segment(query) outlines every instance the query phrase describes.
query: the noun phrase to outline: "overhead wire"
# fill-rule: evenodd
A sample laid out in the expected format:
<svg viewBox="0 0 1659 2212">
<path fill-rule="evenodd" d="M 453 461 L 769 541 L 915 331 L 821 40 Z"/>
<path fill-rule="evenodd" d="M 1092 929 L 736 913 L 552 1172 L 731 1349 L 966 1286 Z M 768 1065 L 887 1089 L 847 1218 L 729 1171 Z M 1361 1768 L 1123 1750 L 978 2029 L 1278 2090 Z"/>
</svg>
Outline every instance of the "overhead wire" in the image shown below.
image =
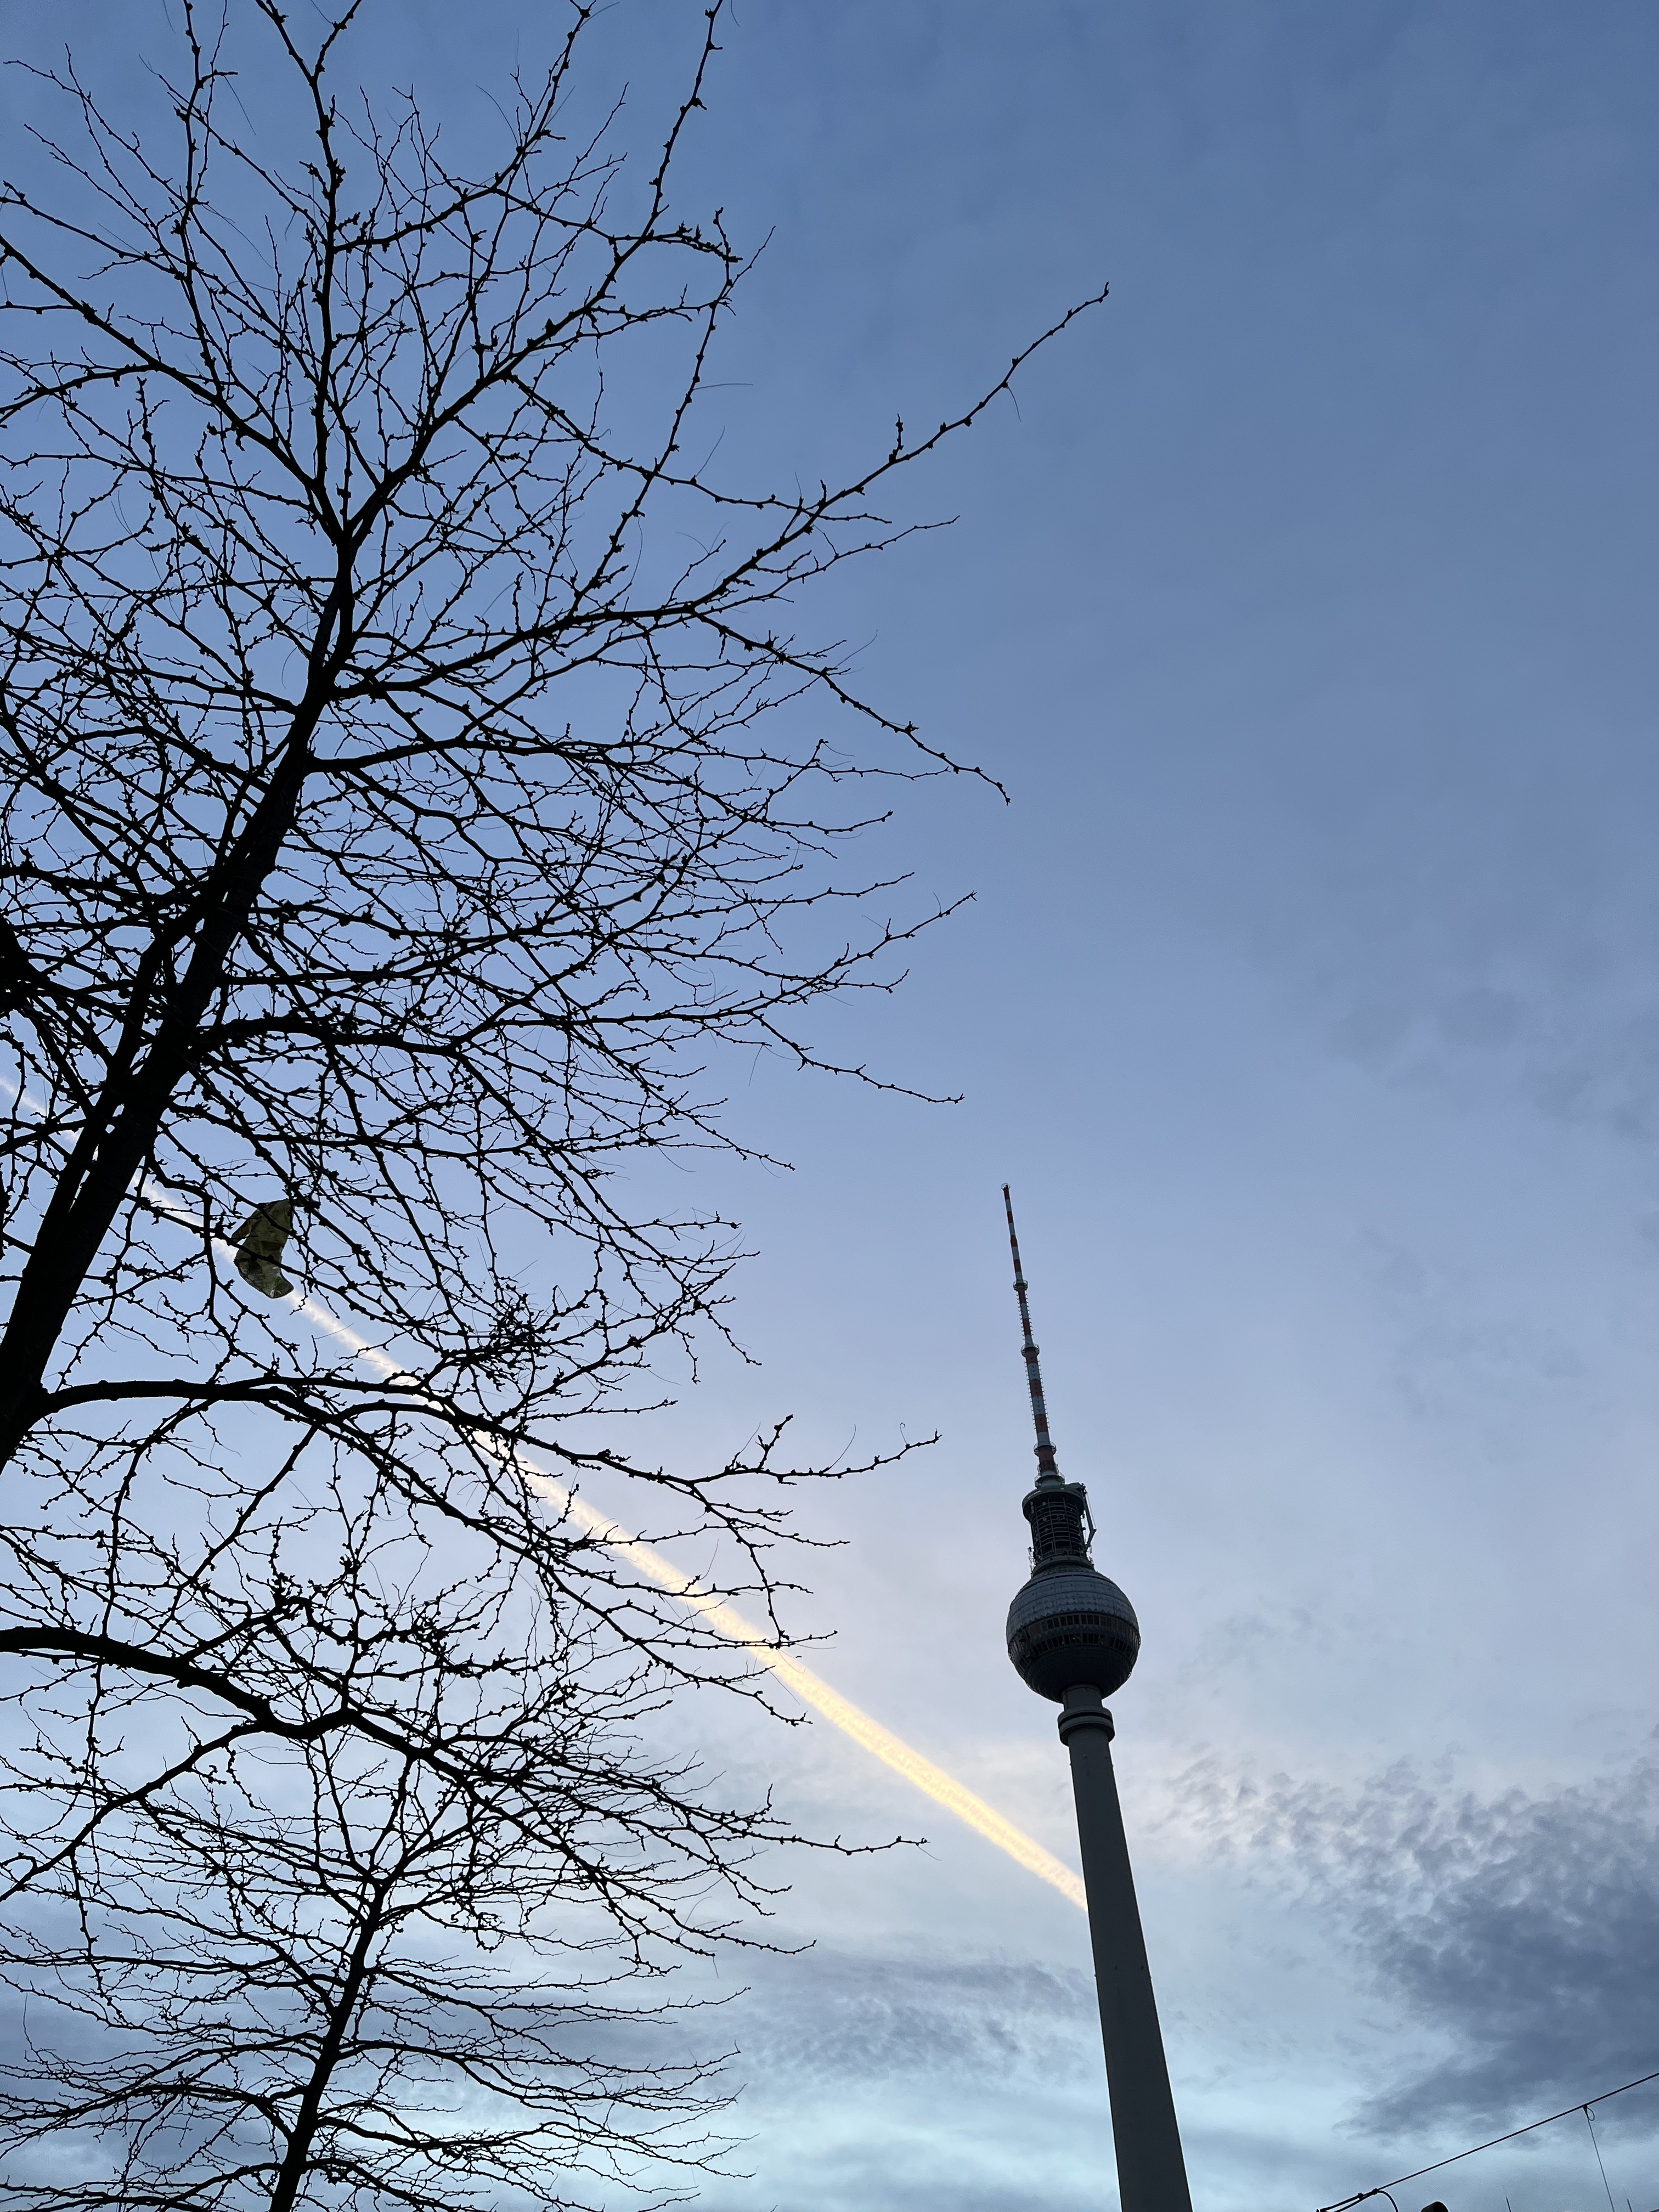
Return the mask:
<svg viewBox="0 0 1659 2212">
<path fill-rule="evenodd" d="M 1318 2208 L 1316 2212 L 1345 2212 L 1377 2195 L 1387 2195 L 1403 2184 L 1529 2133 L 1580 2111 L 1589 2122 L 1590 2107 L 1659 2079 L 1659 2069 L 1649 2074 L 1462 2151 L 1393 2179 L 1389 2184 L 1375 2185 L 1328 2205 Z M 1591 2140 L 1595 2143 L 1594 2124 L 1590 2124 Z M 1606 2186 L 1607 2179 L 1603 2166 L 1602 2176 Z M 1609 2186 L 1609 2203 L 1613 2202 Z"/>
<path fill-rule="evenodd" d="M 1609 2205 L 1609 2212 L 1616 2212 L 1616 2208 L 1596 2137 L 1590 2104 L 1587 2103 L 1582 2107 Z"/>
</svg>

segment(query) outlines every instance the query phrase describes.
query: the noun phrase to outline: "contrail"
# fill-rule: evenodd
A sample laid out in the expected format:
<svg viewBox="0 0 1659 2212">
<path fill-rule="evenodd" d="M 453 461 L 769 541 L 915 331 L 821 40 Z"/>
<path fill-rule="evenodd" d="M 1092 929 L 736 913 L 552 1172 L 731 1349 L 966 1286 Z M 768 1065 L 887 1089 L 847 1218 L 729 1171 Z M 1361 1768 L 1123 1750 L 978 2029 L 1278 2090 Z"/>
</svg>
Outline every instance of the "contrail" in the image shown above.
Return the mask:
<svg viewBox="0 0 1659 2212">
<path fill-rule="evenodd" d="M 627 1532 L 558 1480 L 529 1455 L 514 1447 L 509 1455 L 530 1487 L 605 1545 L 617 1556 L 695 1612 L 720 1634 L 750 1652 L 808 1706 L 883 1763 L 1086 1913 L 1087 1904 L 1081 1878 L 963 1784 L 837 1692 L 789 1651 L 780 1649 L 733 1607 L 702 1589 L 666 1557 Z M 331 1313 L 297 1291 L 288 1294 L 294 1309 L 386 1378 L 416 1379 Z M 141 1186 L 144 1200 L 162 1212 L 194 1228 L 197 1221 L 147 1182 Z M 0 1079 L 28 1110 L 40 1115 L 39 1103 L 14 1083 Z M 234 1261 L 237 1248 L 215 1237 L 214 1249 Z M 497 1454 L 504 1449 L 493 1437 L 474 1431 L 478 1441 Z"/>
<path fill-rule="evenodd" d="M 1086 1899 L 1080 1877 L 963 1784 L 830 1686 L 791 1652 L 780 1649 L 728 1602 L 708 1593 L 659 1551 L 628 1533 L 554 1476 L 529 1454 L 474 1431 L 477 1440 L 498 1455 L 509 1456 L 532 1490 L 605 1545 L 613 1554 L 688 1607 L 728 1641 L 746 1650 L 811 1708 L 927 1796 L 1086 1912 Z M 386 1378 L 412 1379 L 393 1361 L 313 1301 L 295 1292 L 295 1309 Z"/>
<path fill-rule="evenodd" d="M 778 1649 L 729 1603 L 702 1592 L 665 1557 L 624 1532 L 519 1453 L 528 1483 L 606 1543 L 609 1549 L 695 1611 L 720 1634 L 749 1650 L 811 1708 L 941 1806 L 1086 1911 L 1086 1900 L 1080 1878 L 959 1782 L 834 1689 L 789 1651 Z"/>
</svg>

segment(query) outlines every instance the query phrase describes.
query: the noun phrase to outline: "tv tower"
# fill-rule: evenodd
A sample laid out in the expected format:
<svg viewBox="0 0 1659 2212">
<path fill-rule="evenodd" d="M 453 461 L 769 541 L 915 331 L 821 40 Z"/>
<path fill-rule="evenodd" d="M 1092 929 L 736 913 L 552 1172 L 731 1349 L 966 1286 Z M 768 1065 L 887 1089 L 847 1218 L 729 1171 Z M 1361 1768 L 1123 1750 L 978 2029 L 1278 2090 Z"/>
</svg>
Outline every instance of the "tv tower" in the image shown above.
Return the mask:
<svg viewBox="0 0 1659 2212">
<path fill-rule="evenodd" d="M 1061 1480 L 1051 1440 L 1008 1186 L 1003 1188 L 1036 1434 L 1038 1475 L 1021 1509 L 1030 1529 L 1031 1575 L 1009 1607 L 1006 1634 L 1009 1657 L 1029 1687 L 1062 1707 L 1057 1727 L 1070 1756 L 1110 2101 L 1121 2212 L 1191 2212 L 1190 2195 L 1109 1750 L 1115 1726 L 1103 1700 L 1128 1680 L 1141 1640 L 1134 1611 L 1122 1590 L 1093 1567 L 1089 1547 L 1094 1531 L 1084 1486 Z"/>
</svg>

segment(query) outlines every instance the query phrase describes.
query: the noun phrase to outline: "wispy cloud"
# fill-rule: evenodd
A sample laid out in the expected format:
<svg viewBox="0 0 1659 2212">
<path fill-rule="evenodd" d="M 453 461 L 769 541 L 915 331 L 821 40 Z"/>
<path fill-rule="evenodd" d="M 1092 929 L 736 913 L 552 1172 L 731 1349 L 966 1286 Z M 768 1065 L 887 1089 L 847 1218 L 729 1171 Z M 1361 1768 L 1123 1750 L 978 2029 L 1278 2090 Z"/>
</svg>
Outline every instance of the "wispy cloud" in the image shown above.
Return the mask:
<svg viewBox="0 0 1659 2212">
<path fill-rule="evenodd" d="M 1353 1790 L 1278 1778 L 1265 1783 L 1195 1769 L 1185 1784 L 1188 1811 L 1223 1851 L 1269 1859 L 1340 1927 L 1385 1995 L 1404 2006 L 1444 2047 L 1442 2059 L 1413 2069 L 1364 2100 L 1356 2117 L 1364 2128 L 1393 2131 L 1443 2120 L 1503 2125 L 1659 2068 L 1659 1759 L 1646 1758 L 1618 1774 L 1534 1796 L 1516 1788 L 1490 1796 L 1437 1787 L 1404 1765 Z M 1651 2130 L 1659 2120 L 1659 2098 L 1650 2092 L 1606 2110 L 1609 2127 Z"/>
<path fill-rule="evenodd" d="M 737 2027 L 743 2070 L 821 2083 L 945 2074 L 961 2079 L 1006 2079 L 1010 2071 L 1042 2075 L 1049 2081 L 1075 2079 L 1099 2064 L 1094 1993 L 1086 1976 L 994 1957 L 904 1956 L 818 1947 L 805 1958 L 768 1962 L 742 2003 Z"/>
</svg>

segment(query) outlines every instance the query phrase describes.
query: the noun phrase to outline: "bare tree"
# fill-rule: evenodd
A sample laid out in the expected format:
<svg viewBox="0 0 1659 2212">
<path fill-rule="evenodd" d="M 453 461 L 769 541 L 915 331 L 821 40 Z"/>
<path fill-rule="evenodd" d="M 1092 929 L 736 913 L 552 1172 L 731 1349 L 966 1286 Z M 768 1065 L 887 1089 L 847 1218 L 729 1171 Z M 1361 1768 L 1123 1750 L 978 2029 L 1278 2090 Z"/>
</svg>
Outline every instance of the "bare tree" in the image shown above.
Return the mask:
<svg viewBox="0 0 1659 2212">
<path fill-rule="evenodd" d="M 398 1672 L 401 1705 L 446 1752 L 423 1759 L 333 1730 L 301 1745 L 236 1747 L 165 1789 L 109 1804 L 95 1834 L 52 1855 L 57 1833 L 32 1838 L 52 1875 L 13 1899 L 6 1929 L 6 1980 L 27 2002 L 23 2048 L 0 2072 L 0 2139 L 9 2149 L 8 2202 L 85 2212 L 161 2206 L 243 2212 L 310 2205 L 418 2205 L 425 2212 L 583 2202 L 588 2185 L 672 2198 L 721 2161 L 718 2064 L 688 2054 L 686 2010 L 664 1987 L 672 1961 L 731 1937 L 767 1896 L 748 1862 L 784 1832 L 764 1812 L 711 1802 L 691 1767 L 645 1756 L 638 1735 L 661 1696 L 650 1666 L 620 1671 L 601 1639 L 516 1603 L 482 1540 L 464 1552 L 448 1587 L 433 1588 L 396 1505 L 354 1512 L 348 1571 L 331 1592 L 334 1639 L 362 1677 Z M 406 1564 L 425 1585 L 419 1611 L 371 1595 Z M 86 1796 L 71 1754 L 49 1805 Z"/>
<path fill-rule="evenodd" d="M 755 1907 L 744 1854 L 776 1829 L 653 1767 L 629 1717 L 690 1680 L 758 1694 L 738 1653 L 524 1484 L 519 1453 L 533 1448 L 665 1540 L 691 1535 L 780 1634 L 769 1548 L 784 1534 L 776 1438 L 714 1474 L 645 1465 L 594 1441 L 593 1419 L 652 1395 L 652 1363 L 721 1323 L 732 1230 L 663 1204 L 657 1156 L 720 1144 L 718 1064 L 738 1043 L 823 1066 L 802 1018 L 830 993 L 891 987 L 924 913 L 886 920 L 890 886 L 842 875 L 872 781 L 957 771 L 853 691 L 839 658 L 793 630 L 795 599 L 841 563 L 909 534 L 877 511 L 886 481 L 974 421 L 1015 373 L 927 435 L 896 434 L 853 482 L 769 494 L 716 479 L 703 386 L 744 261 L 720 222 L 678 211 L 672 165 L 707 85 L 720 8 L 698 9 L 684 96 L 643 160 L 578 76 L 586 4 L 543 77 L 514 82 L 489 159 L 462 174 L 416 101 L 345 94 L 359 6 L 343 7 L 308 45 L 276 0 L 234 0 L 222 15 L 188 5 L 165 100 L 173 150 L 111 118 L 71 64 L 52 79 L 70 116 L 38 182 L 1 191 L 0 968 L 13 1058 L 4 1120 L 4 1264 L 13 1297 L 0 1345 L 0 1650 L 13 1665 L 15 1972 L 40 1993 L 41 1967 L 113 2038 L 131 2076 L 105 2123 L 128 2147 L 85 2202 L 167 2202 L 156 2144 L 256 2145 L 200 2202 L 440 2202 L 296 2115 L 289 2057 L 234 2062 L 240 2105 L 181 2060 L 153 2120 L 141 2115 L 155 2052 L 190 2047 L 228 1913 L 257 1950 L 299 1890 L 299 1822 L 334 1916 L 290 1948 L 287 2037 L 358 2084 L 392 1970 L 338 2006 L 384 1874 L 381 1934 L 419 1922 L 481 1940 L 501 1902 L 469 1869 L 465 1838 L 504 1834 L 525 1899 L 581 1896 L 641 1966 L 726 1923 L 682 1906 L 685 1880 Z M 21 2127 L 92 2111 L 100 2062 L 61 2051 L 46 2070 L 70 2103 L 19 2104 Z M 387 1353 L 374 1368 L 295 1321 L 293 1283 Z M 258 2018 L 258 1972 L 224 2002 L 226 2034 Z M 594 1828 L 583 1790 L 599 1771 L 622 1794 Z M 551 1941 L 526 1904 L 514 1942 Z M 348 1769 L 375 1810 L 340 1808 Z"/>
</svg>

